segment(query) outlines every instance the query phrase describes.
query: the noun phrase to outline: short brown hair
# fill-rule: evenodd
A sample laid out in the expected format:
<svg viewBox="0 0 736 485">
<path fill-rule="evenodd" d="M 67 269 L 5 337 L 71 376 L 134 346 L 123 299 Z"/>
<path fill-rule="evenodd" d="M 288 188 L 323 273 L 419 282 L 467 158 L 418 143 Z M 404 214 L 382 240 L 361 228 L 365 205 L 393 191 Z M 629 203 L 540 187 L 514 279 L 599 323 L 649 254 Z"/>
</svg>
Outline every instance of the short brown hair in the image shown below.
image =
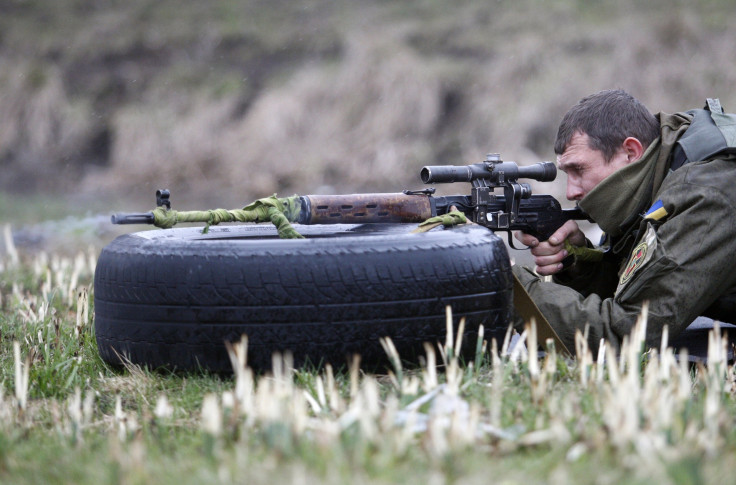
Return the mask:
<svg viewBox="0 0 736 485">
<path fill-rule="evenodd" d="M 606 161 L 610 161 L 627 137 L 636 137 L 645 148 L 660 135 L 659 123 L 643 104 L 622 89 L 601 91 L 583 98 L 565 114 L 560 124 L 554 148 L 556 154 L 562 155 L 576 132 L 588 135 L 590 148 L 602 152 Z"/>
</svg>

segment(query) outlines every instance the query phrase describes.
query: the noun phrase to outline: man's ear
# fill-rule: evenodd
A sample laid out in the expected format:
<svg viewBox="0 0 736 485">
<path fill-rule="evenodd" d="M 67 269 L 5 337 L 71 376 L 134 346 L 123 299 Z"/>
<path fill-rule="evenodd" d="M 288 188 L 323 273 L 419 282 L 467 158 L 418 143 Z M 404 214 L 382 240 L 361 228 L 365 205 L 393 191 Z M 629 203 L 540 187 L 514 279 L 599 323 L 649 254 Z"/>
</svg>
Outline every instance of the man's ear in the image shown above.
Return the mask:
<svg viewBox="0 0 736 485">
<path fill-rule="evenodd" d="M 643 154 L 645 150 L 642 144 L 637 138 L 633 137 L 628 137 L 623 141 L 622 147 L 628 158 L 628 163 L 632 163 L 639 160 Z"/>
</svg>

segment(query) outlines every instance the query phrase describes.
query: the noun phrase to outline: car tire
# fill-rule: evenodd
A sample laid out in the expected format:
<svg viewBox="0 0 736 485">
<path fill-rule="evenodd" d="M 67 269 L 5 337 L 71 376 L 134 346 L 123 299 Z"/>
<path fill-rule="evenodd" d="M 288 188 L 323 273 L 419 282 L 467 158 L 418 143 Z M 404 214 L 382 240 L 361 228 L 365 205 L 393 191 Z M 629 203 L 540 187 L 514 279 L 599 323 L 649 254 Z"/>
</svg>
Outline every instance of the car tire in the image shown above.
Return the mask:
<svg viewBox="0 0 736 485">
<path fill-rule="evenodd" d="M 272 225 L 247 224 L 211 227 L 207 234 L 194 227 L 146 231 L 120 236 L 101 251 L 94 279 L 95 331 L 99 351 L 104 361 L 117 366 L 128 362 L 146 367 L 190 370 L 199 368 L 217 372 L 232 371 L 225 345 L 248 335 L 248 364 L 255 369 L 269 369 L 273 352 L 291 352 L 296 366 L 325 364 L 345 365 L 352 354 L 360 354 L 364 365 L 382 365 L 388 361 L 379 339 L 390 336 L 402 358 L 414 362 L 423 352 L 423 342 L 443 342 L 446 334 L 446 305 L 452 308 L 456 327 L 460 318 L 465 317 L 465 354 L 473 356 L 479 326 L 484 324 L 487 339 L 495 332 L 503 336 L 511 316 L 512 282 L 508 252 L 499 237 L 476 224 L 413 234 L 413 224 L 314 225 L 294 226 L 306 239 L 280 239 Z"/>
</svg>

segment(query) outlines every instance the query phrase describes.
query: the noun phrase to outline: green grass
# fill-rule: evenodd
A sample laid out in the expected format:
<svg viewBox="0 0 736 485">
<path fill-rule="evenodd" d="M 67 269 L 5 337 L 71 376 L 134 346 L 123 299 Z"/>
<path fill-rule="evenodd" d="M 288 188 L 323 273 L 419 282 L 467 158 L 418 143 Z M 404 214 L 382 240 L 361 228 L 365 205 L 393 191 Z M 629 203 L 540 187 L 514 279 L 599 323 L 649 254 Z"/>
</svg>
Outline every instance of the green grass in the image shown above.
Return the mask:
<svg viewBox="0 0 736 485">
<path fill-rule="evenodd" d="M 257 375 L 242 367 L 232 376 L 153 372 L 133 366 L 114 370 L 99 359 L 94 338 L 92 277 L 95 253 L 72 257 L 21 254 L 17 262 L 7 254 L 0 257 L 0 483 L 287 483 L 297 481 L 328 483 L 727 483 L 736 461 L 734 369 L 715 353 L 709 367 L 690 368 L 677 362 L 671 350 L 641 354 L 641 325 L 620 357 L 601 363 L 584 348 L 577 359 L 567 360 L 553 354 L 540 361 L 523 353 L 481 352 L 474 363 L 463 364 L 452 358 L 453 350 L 445 347 L 446 360 L 430 351 L 427 365 L 400 363 L 387 375 L 366 374 L 353 367 L 344 371 L 305 369 L 277 368 L 272 375 Z M 531 346 L 536 337 L 524 334 Z M 721 342 L 710 350 L 724 350 Z"/>
</svg>

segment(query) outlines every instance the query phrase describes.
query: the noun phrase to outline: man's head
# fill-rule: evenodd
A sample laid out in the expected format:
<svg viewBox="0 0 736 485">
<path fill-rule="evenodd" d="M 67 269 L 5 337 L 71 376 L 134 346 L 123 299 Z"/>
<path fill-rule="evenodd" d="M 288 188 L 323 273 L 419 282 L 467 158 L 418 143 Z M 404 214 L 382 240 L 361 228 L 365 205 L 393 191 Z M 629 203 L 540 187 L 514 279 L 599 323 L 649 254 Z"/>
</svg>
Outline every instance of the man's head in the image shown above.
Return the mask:
<svg viewBox="0 0 736 485">
<path fill-rule="evenodd" d="M 636 99 L 622 90 L 607 90 L 585 97 L 568 111 L 561 122 L 554 147 L 558 157 L 558 167 L 568 175 L 567 197 L 571 200 L 580 200 L 606 177 L 622 167 L 639 159 L 648 145 L 659 136 L 659 124 L 656 118 Z"/>
</svg>

